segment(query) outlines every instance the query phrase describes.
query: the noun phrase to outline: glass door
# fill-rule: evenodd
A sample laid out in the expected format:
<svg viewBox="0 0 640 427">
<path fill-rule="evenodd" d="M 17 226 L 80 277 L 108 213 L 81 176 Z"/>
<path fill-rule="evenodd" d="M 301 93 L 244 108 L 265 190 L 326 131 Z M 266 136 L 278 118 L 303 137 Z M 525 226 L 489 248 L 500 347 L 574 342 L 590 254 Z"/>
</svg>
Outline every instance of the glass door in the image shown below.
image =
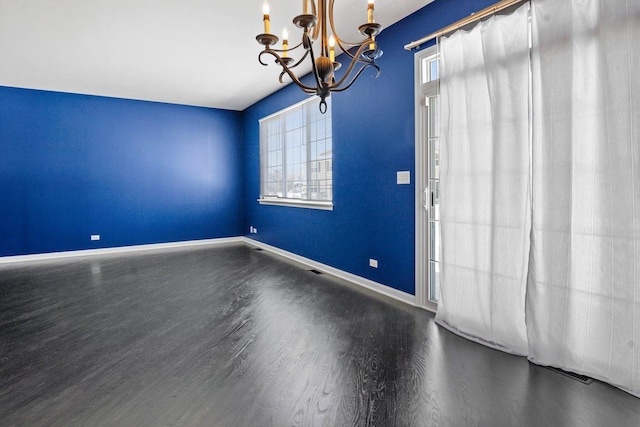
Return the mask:
<svg viewBox="0 0 640 427">
<path fill-rule="evenodd" d="M 428 300 L 437 304 L 439 297 L 440 271 L 440 262 L 441 258 L 440 253 L 440 214 L 439 203 L 440 185 L 439 162 L 439 96 L 436 94 L 427 97 L 428 109 L 429 113 L 427 118 L 428 140 L 427 160 L 428 168 L 428 184 L 426 188 L 426 196 L 427 202 L 425 207 L 428 213 L 428 231 L 429 249 L 428 253 L 429 267 L 429 275 L 428 279 L 429 285 Z"/>
<path fill-rule="evenodd" d="M 441 249 L 440 220 L 440 153 L 439 130 L 439 94 L 438 90 L 439 78 L 438 55 L 436 45 L 416 54 L 416 197 L 416 298 L 419 305 L 435 311 L 439 297 Z"/>
</svg>

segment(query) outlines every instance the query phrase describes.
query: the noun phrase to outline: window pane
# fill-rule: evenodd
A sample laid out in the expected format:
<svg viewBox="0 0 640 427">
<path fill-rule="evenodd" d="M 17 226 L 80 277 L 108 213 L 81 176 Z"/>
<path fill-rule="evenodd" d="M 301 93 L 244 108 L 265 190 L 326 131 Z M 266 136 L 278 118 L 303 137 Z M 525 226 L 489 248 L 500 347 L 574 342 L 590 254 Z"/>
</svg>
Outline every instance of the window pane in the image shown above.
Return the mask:
<svg viewBox="0 0 640 427">
<path fill-rule="evenodd" d="M 429 140 L 429 179 L 439 179 L 440 175 L 439 162 L 439 138 L 433 138 Z"/>
<path fill-rule="evenodd" d="M 439 79 L 438 61 L 436 59 L 432 59 L 429 63 L 430 77 L 430 81 L 436 80 Z"/>
<path fill-rule="evenodd" d="M 429 106 L 429 116 L 428 120 L 429 138 L 437 138 L 439 135 L 439 96 L 432 96 L 428 98 Z"/>
<path fill-rule="evenodd" d="M 430 81 L 430 77 L 429 73 L 428 62 L 429 58 L 426 58 L 422 60 L 421 67 L 421 83 L 426 83 Z"/>
<path fill-rule="evenodd" d="M 440 266 L 438 262 L 429 262 L 429 300 L 437 303 L 439 300 L 440 276 Z"/>
<path fill-rule="evenodd" d="M 440 253 L 440 230 L 439 221 L 430 221 L 429 225 L 430 227 L 430 260 L 437 262 L 441 260 Z"/>
<path fill-rule="evenodd" d="M 437 55 L 433 55 L 426 58 L 422 59 L 421 66 L 421 83 L 424 84 L 439 79 L 439 75 Z"/>
<path fill-rule="evenodd" d="M 285 120 L 286 125 L 284 130 L 288 131 L 301 128 L 303 125 L 303 120 L 302 109 L 294 109 L 287 114 Z"/>
</svg>

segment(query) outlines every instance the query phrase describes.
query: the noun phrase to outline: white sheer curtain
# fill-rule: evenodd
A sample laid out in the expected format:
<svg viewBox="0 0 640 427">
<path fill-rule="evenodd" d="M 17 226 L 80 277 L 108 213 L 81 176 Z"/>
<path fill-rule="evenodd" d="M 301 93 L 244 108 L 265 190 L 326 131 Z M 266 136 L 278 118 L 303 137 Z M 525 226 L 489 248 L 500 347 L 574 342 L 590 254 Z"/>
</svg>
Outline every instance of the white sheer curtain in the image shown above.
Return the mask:
<svg viewBox="0 0 640 427">
<path fill-rule="evenodd" d="M 535 0 L 533 8 L 533 211 L 533 226 L 526 310 L 530 359 L 536 363 L 557 366 L 607 381 L 636 395 L 640 395 L 640 76 L 640 47 L 640 0 Z"/>
<path fill-rule="evenodd" d="M 459 31 L 442 40 L 441 62 L 441 169 L 442 285 L 436 320 L 442 325 L 469 338 L 511 353 L 526 355 L 528 350 L 524 311 L 531 214 L 530 210 L 529 81 L 528 5 L 524 5 L 509 15 L 498 15 L 478 24 L 470 31 Z"/>
</svg>

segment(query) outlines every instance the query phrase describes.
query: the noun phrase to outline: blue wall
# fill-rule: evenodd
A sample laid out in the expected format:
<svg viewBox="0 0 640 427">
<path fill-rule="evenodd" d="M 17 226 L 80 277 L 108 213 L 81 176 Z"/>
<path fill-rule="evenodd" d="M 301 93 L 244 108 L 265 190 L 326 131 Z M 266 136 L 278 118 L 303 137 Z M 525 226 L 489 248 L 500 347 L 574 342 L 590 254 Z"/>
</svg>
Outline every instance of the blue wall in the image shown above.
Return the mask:
<svg viewBox="0 0 640 427">
<path fill-rule="evenodd" d="M 15 255 L 234 236 L 242 235 L 243 230 L 242 171 L 242 144 L 241 113 L 228 111 L 90 96 L 0 87 L 0 256 Z M 90 242 L 90 234 L 101 234 L 101 241 Z"/>
<path fill-rule="evenodd" d="M 247 109 L 244 115 L 245 147 L 245 231 L 252 225 L 259 230 L 252 238 L 381 283 L 411 294 L 415 294 L 414 199 L 414 53 L 405 51 L 403 46 L 483 8 L 493 4 L 496 0 L 437 0 L 429 5 L 382 32 L 377 40 L 385 55 L 378 62 L 383 72 L 378 79 L 372 78 L 373 72 L 366 71 L 349 91 L 332 95 L 333 117 L 333 161 L 334 211 L 329 211 L 260 205 L 256 201 L 259 195 L 259 119 L 306 98 L 298 88 L 290 85 Z M 411 171 L 412 185 L 396 185 L 396 171 Z M 379 269 L 374 269 L 368 266 L 369 257 L 379 260 Z"/>
<path fill-rule="evenodd" d="M 402 46 L 487 6 L 495 0 L 438 0 L 382 32 L 377 41 L 385 52 L 379 63 L 383 72 L 377 80 L 369 69 L 349 91 L 333 95 L 334 211 L 328 211 L 259 205 L 259 119 L 306 98 L 297 87 L 289 86 L 241 112 L 0 87 L 0 256 L 246 235 L 250 225 L 258 227 L 258 234 L 250 237 L 410 293 L 414 293 L 414 98 L 413 53 L 405 51 Z M 412 185 L 396 185 L 396 171 L 411 170 Z M 379 259 L 379 269 L 368 267 L 368 258 Z M 90 234 L 101 234 L 102 241 L 90 242 Z"/>
</svg>

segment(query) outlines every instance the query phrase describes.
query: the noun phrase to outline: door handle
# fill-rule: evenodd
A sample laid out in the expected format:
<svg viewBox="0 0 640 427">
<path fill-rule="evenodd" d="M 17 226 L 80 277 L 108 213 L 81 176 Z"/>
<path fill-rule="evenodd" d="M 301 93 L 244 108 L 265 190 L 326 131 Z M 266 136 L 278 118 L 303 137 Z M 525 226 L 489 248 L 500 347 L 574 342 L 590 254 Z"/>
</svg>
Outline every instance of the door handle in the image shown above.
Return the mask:
<svg viewBox="0 0 640 427">
<path fill-rule="evenodd" d="M 429 213 L 429 199 L 431 198 L 431 203 L 433 203 L 433 199 L 432 195 L 431 197 L 429 195 L 431 194 L 429 190 L 429 189 L 428 185 L 424 190 L 423 192 L 424 194 L 424 200 L 423 207 L 427 213 L 428 211 Z"/>
</svg>

